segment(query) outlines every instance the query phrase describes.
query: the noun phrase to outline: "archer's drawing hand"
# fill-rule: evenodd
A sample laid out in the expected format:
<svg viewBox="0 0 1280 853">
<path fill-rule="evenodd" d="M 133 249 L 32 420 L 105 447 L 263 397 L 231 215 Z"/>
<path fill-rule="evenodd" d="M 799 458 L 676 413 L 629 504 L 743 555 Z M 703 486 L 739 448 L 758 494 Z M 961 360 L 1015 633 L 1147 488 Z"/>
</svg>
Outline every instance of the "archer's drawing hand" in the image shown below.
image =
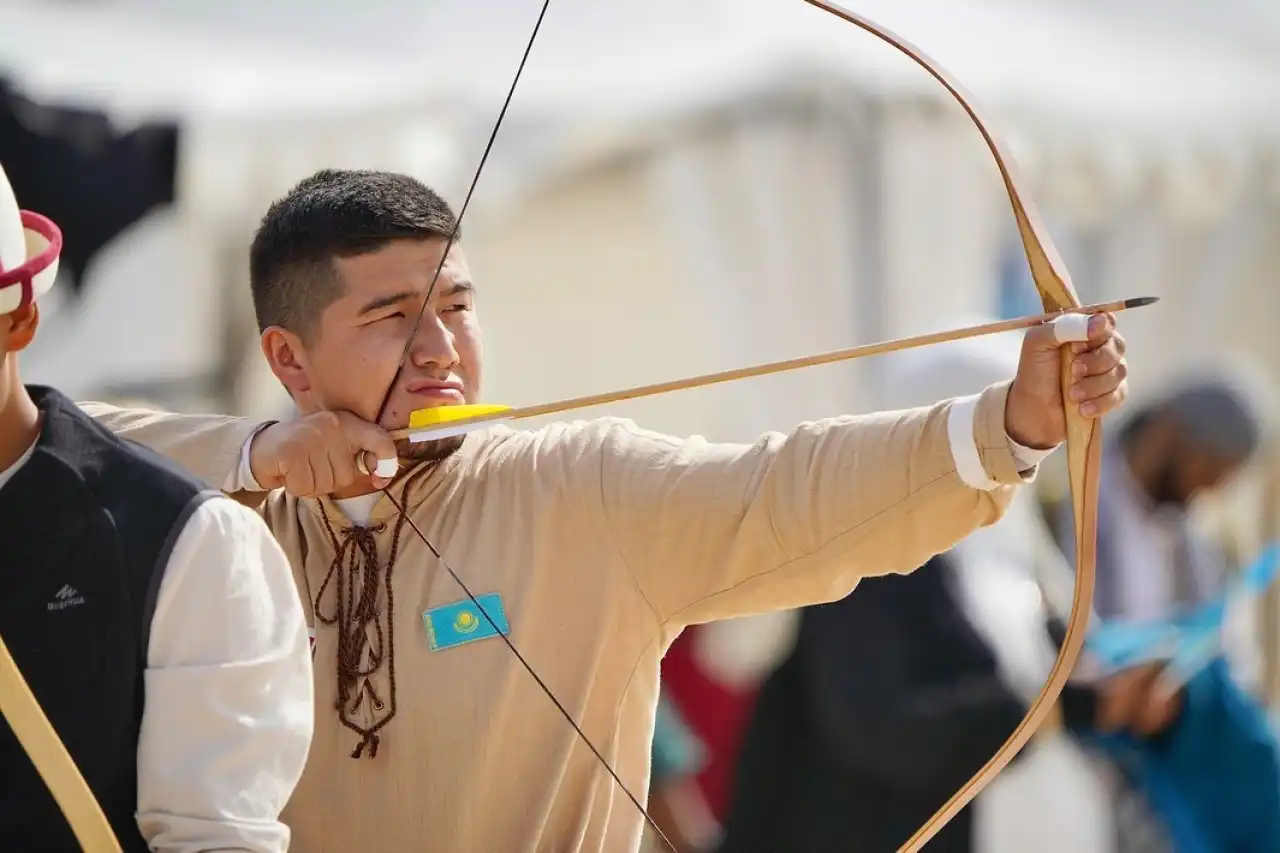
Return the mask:
<svg viewBox="0 0 1280 853">
<path fill-rule="evenodd" d="M 356 484 L 367 484 L 376 489 L 386 487 L 392 476 L 370 476 L 357 469 L 357 457 L 363 454 L 366 467 L 370 472 L 382 463 L 378 473 L 387 473 L 388 461 L 398 460 L 394 442 L 387 431 L 352 414 L 340 411 L 320 411 L 295 420 L 271 424 L 256 435 L 250 448 L 250 464 L 255 478 L 266 491 L 282 487 L 294 497 L 312 497 L 329 494 Z"/>
<path fill-rule="evenodd" d="M 1064 317 L 1030 329 L 1024 338 L 1018 371 L 1007 396 L 1005 426 L 1010 438 L 1028 447 L 1043 449 L 1055 447 L 1066 439 L 1066 422 L 1062 389 L 1061 368 L 1064 358 L 1071 367 L 1070 403 L 1086 418 L 1098 418 L 1120 408 L 1128 394 L 1125 341 L 1116 329 L 1114 315 L 1105 313 L 1089 316 L 1085 340 L 1080 315 Z"/>
</svg>

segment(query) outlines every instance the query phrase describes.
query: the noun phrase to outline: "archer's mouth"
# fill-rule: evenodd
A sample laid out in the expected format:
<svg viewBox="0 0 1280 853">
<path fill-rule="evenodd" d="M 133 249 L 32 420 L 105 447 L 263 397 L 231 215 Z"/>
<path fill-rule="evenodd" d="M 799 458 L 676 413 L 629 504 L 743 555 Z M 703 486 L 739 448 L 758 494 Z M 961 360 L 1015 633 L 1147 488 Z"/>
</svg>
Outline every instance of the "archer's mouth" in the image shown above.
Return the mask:
<svg viewBox="0 0 1280 853">
<path fill-rule="evenodd" d="M 417 400 L 432 401 L 439 405 L 460 404 L 464 402 L 463 394 L 459 391 L 451 388 L 428 388 L 410 392 Z"/>
<path fill-rule="evenodd" d="M 464 390 L 460 382 L 453 381 L 418 380 L 410 383 L 406 386 L 406 391 L 418 400 L 422 401 L 428 405 L 441 405 L 460 404 L 465 402 Z"/>
</svg>

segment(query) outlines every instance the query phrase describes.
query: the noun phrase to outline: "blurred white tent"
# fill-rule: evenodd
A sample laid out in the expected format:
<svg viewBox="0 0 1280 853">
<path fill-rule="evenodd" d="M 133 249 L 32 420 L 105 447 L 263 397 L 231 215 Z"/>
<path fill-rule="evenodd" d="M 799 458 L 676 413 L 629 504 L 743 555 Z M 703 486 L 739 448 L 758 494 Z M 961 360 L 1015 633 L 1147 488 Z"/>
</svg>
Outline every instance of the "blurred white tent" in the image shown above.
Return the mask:
<svg viewBox="0 0 1280 853">
<path fill-rule="evenodd" d="M 1039 0 L 1039 2 L 1055 2 L 1078 7 L 1085 6 L 1107 14 L 1123 16 L 1140 25 L 1153 29 L 1170 29 L 1193 30 L 1200 35 L 1223 39 L 1239 49 L 1256 51 L 1264 58 L 1280 65 L 1280 5 L 1270 0 L 1216 0 L 1209 4 L 1201 0 Z M 1027 0 L 1011 0 L 1022 4 Z"/>
<path fill-rule="evenodd" d="M 385 64 L 280 43 L 256 36 L 252 29 L 231 34 L 130 11 L 109 3 L 55 3 L 8 0 L 0 5 L 0 62 L 32 98 L 103 109 L 123 124 L 138 120 L 204 118 L 212 116 L 275 117 L 282 113 L 330 113 L 356 101 L 369 106 L 402 106 L 413 93 L 403 85 L 389 86 L 391 71 Z"/>
</svg>

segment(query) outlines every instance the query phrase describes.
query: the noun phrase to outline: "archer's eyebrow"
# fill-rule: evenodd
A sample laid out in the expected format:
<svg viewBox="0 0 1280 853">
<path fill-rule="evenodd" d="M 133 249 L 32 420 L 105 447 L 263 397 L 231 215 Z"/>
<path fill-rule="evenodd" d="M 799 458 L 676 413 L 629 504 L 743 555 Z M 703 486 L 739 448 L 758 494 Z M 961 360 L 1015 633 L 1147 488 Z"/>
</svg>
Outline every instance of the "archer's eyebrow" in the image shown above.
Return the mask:
<svg viewBox="0 0 1280 853">
<path fill-rule="evenodd" d="M 375 298 L 364 305 L 357 311 L 357 316 L 363 316 L 416 299 L 420 295 L 415 291 L 402 291 L 397 293 Z M 450 284 L 436 294 L 435 298 L 449 298 L 464 294 L 474 294 L 476 288 L 470 281 L 458 281 Z"/>
<path fill-rule="evenodd" d="M 418 294 L 413 291 L 402 291 L 397 293 L 376 298 L 367 303 L 358 310 L 357 316 L 362 316 L 409 301 L 416 298 Z"/>
<path fill-rule="evenodd" d="M 463 280 L 454 282 L 442 289 L 439 295 L 442 298 L 447 298 L 464 294 L 473 295 L 476 289 L 470 281 Z"/>
</svg>

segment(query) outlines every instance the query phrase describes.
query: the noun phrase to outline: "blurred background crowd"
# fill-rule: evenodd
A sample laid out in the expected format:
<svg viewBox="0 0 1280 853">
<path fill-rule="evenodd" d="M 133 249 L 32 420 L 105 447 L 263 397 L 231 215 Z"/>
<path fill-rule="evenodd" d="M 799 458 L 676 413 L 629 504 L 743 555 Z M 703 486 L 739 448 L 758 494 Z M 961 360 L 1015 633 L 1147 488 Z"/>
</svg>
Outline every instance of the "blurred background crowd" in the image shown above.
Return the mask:
<svg viewBox="0 0 1280 853">
<path fill-rule="evenodd" d="M 1086 303 L 1153 294 L 1160 304 L 1120 315 L 1135 393 L 1123 416 L 1107 423 L 1094 626 L 1178 626 L 1197 642 L 1160 646 L 1181 668 L 1164 682 L 1099 639 L 1062 700 L 1063 724 L 1048 728 L 926 849 L 981 852 L 1278 850 L 1269 800 L 1215 801 L 1188 777 L 1223 791 L 1260 790 L 1256 757 L 1271 735 L 1249 727 L 1280 705 L 1280 601 L 1266 550 L 1280 535 L 1280 461 L 1273 428 L 1280 364 L 1280 7 L 1269 0 L 897 0 L 848 4 L 923 48 L 975 93 L 1011 150 Z M 872 37 L 796 0 L 553 0 L 463 225 L 487 337 L 487 398 L 515 406 L 1041 311 L 1000 180 L 974 126 L 934 79 Z M 61 223 L 66 240 L 59 280 L 23 374 L 75 397 L 263 417 L 288 416 L 290 403 L 261 360 L 246 280 L 248 239 L 270 200 L 319 167 L 368 167 L 410 172 L 460 206 L 542 3 L 537 0 L 0 0 L 0 155 L 19 199 Z M 1074 546 L 1064 454 L 1056 454 L 1005 519 L 910 576 L 869 580 L 841 603 L 690 628 L 668 652 L 654 752 L 650 810 L 682 852 L 895 851 L 1008 737 L 1048 677 L 1070 608 Z M 1013 372 L 1020 337 L 1006 335 L 624 404 L 611 411 L 662 431 L 740 441 L 811 418 L 920 404 L 974 391 Z M 1237 838 L 1236 846 L 1196 845 L 1195 835 Z"/>
</svg>

